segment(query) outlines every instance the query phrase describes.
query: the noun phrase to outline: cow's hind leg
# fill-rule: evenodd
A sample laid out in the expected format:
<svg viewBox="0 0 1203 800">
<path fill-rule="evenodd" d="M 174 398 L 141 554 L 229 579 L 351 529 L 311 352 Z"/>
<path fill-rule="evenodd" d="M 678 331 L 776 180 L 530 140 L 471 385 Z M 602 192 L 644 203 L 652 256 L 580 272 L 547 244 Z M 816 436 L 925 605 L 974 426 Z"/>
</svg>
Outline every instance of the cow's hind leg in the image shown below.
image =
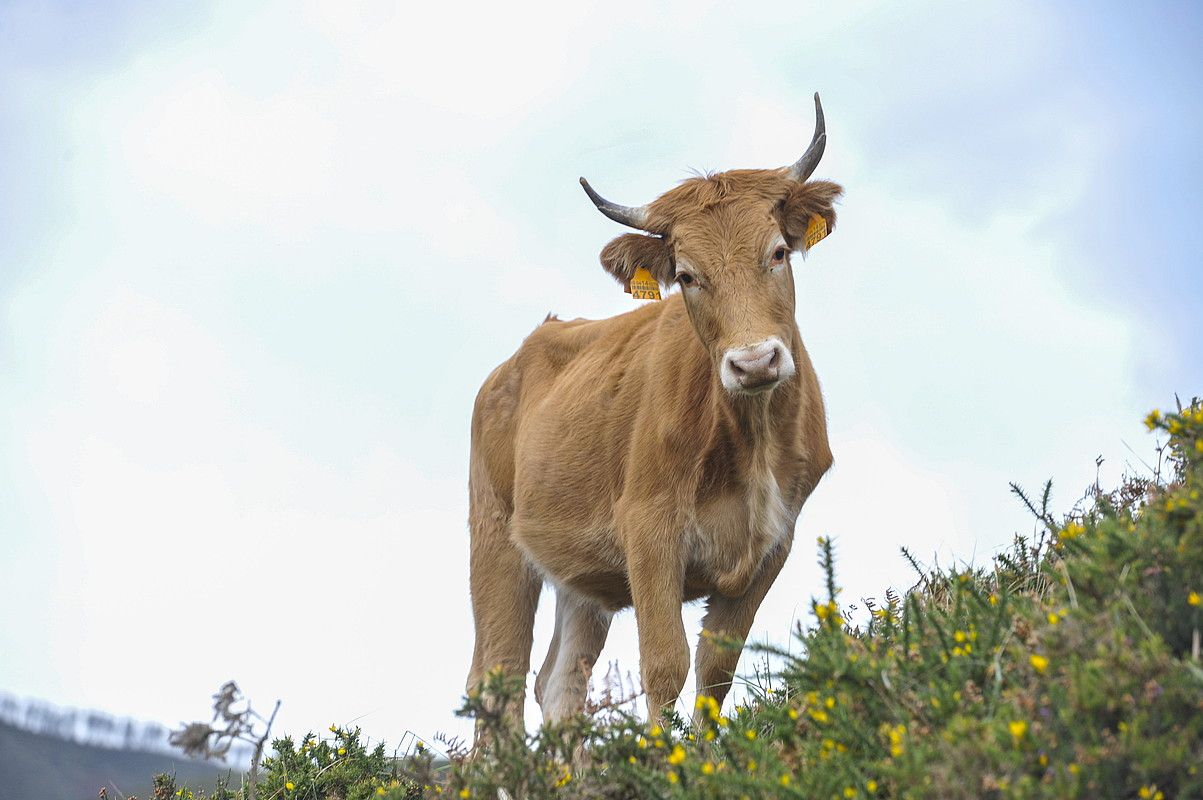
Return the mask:
<svg viewBox="0 0 1203 800">
<path fill-rule="evenodd" d="M 487 492 L 473 492 L 470 517 L 471 537 L 470 583 L 476 636 L 472 663 L 467 683 L 469 693 L 478 688 L 490 670 L 497 669 L 507 675 L 524 679 L 529 670 L 535 613 L 542 584 L 541 578 L 510 539 L 509 519 L 501 507 Z M 511 701 L 508 708 L 515 719 L 522 720 L 524 690 Z"/>
<path fill-rule="evenodd" d="M 549 651 L 535 681 L 535 693 L 546 723 L 561 721 L 582 710 L 587 696 L 589 678 L 607 638 L 612 616 L 611 612 L 591 601 L 563 588 L 557 588 L 555 629 Z"/>
</svg>

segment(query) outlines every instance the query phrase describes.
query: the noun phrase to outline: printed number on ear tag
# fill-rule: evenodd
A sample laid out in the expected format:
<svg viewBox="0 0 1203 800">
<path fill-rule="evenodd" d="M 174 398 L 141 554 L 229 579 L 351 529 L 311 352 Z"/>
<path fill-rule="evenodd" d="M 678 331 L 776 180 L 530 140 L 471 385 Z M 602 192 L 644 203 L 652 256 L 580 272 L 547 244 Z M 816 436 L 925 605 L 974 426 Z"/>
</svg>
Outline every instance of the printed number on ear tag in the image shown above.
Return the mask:
<svg viewBox="0 0 1203 800">
<path fill-rule="evenodd" d="M 639 266 L 630 280 L 628 292 L 637 300 L 660 300 L 661 296 L 658 283 L 647 269 Z"/>
<path fill-rule="evenodd" d="M 808 250 L 828 235 L 828 229 L 825 219 L 821 216 L 816 214 L 811 217 L 809 224 L 804 237 L 805 246 Z"/>
</svg>

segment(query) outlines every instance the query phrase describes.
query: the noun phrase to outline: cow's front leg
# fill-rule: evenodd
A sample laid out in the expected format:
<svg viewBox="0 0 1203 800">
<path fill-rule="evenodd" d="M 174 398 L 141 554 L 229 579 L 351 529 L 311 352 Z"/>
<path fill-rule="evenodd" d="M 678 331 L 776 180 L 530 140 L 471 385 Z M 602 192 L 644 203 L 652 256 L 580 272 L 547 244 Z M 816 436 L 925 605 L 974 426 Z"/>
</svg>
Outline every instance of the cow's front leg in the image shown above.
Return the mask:
<svg viewBox="0 0 1203 800">
<path fill-rule="evenodd" d="M 659 516 L 649 508 L 646 514 L 636 513 L 630 516 L 640 524 L 628 538 L 628 575 L 638 629 L 641 680 L 647 699 L 649 718 L 654 722 L 661 720 L 664 707 L 674 704 L 683 687 L 689 669 L 689 650 L 682 618 L 684 571 L 681 530 L 671 520 L 659 519 L 659 524 L 647 524 Z"/>
<path fill-rule="evenodd" d="M 731 597 L 715 594 L 707 601 L 707 612 L 702 622 L 703 632 L 698 644 L 695 663 L 698 696 L 711 696 L 721 705 L 730 689 L 732 680 L 742 649 L 716 641 L 716 637 L 743 640 L 747 637 L 757 611 L 779 573 L 789 553 L 790 545 L 787 541 L 779 545 L 765 557 L 758 572 L 743 595 Z M 700 719 L 705 712 L 700 708 L 695 713 L 695 719 Z"/>
</svg>

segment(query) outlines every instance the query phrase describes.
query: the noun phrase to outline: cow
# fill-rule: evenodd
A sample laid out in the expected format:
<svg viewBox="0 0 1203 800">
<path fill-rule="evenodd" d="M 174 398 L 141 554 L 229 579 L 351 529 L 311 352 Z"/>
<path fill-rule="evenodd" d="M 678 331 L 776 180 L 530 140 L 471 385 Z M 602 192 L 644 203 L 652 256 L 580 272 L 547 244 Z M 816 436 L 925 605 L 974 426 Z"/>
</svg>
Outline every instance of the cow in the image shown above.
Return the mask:
<svg viewBox="0 0 1203 800">
<path fill-rule="evenodd" d="M 724 701 L 740 652 L 720 640 L 745 640 L 756 612 L 789 555 L 798 512 L 832 463 L 820 385 L 797 328 L 791 257 L 834 228 L 840 185 L 810 179 L 826 147 L 825 120 L 816 94 L 816 129 L 809 147 L 796 163 L 780 169 L 740 169 L 689 178 L 641 208 L 606 201 L 581 177 L 586 195 L 605 217 L 639 231 L 615 237 L 599 254 L 603 269 L 629 287 L 638 270 L 646 270 L 666 292 L 665 299 L 605 320 L 546 320 L 485 381 L 473 405 L 469 475 L 470 579 L 476 639 L 467 684 L 474 691 L 492 669 L 523 678 L 529 670 L 536 609 L 544 581 L 555 587 L 555 633 L 533 688 L 546 722 L 561 721 L 584 708 L 589 679 L 616 612 L 633 605 L 637 623 L 641 679 L 651 720 L 677 701 L 689 671 L 689 652 L 681 605 L 702 598 L 707 606 L 695 659 L 697 693 Z"/>
</svg>

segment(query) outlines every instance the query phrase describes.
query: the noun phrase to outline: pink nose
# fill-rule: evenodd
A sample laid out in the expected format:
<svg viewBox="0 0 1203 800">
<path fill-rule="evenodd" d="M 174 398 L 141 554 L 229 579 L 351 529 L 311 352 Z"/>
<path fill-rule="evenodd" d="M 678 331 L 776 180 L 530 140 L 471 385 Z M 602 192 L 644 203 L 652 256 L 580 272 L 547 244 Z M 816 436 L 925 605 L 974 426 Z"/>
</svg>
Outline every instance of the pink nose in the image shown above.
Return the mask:
<svg viewBox="0 0 1203 800">
<path fill-rule="evenodd" d="M 728 351 L 724 357 L 725 364 L 741 388 L 748 390 L 763 388 L 776 382 L 780 375 L 780 365 L 782 361 L 781 345 L 776 340 L 768 340 L 752 346 Z"/>
</svg>

